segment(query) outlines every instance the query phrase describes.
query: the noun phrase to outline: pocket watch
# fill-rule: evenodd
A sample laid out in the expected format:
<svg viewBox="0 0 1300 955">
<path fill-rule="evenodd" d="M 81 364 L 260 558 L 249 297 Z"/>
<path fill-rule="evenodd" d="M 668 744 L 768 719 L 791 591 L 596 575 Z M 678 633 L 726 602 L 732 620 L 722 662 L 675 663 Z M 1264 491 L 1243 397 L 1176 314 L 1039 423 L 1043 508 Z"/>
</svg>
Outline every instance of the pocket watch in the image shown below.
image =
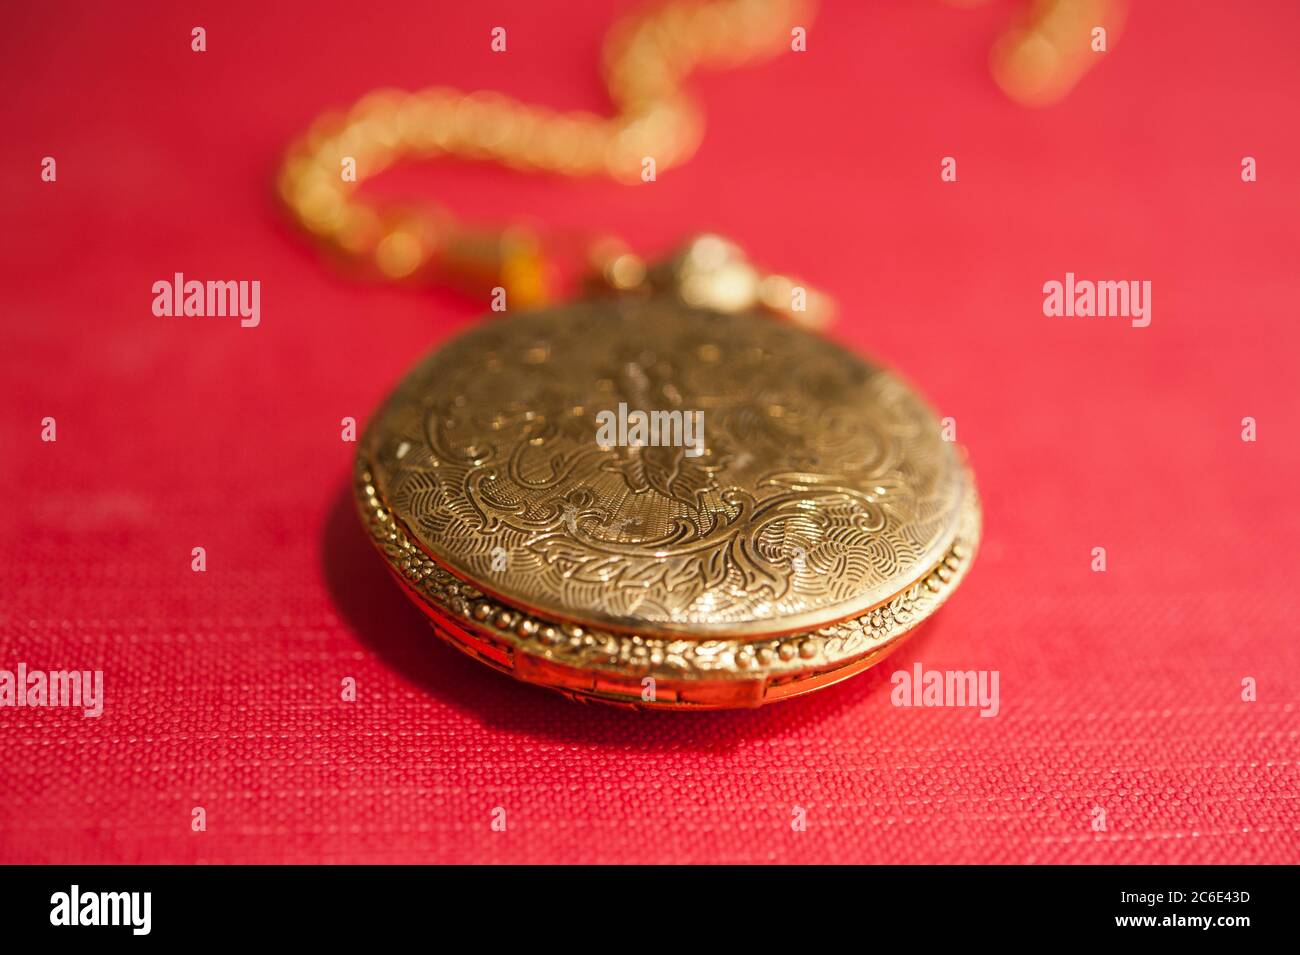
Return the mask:
<svg viewBox="0 0 1300 955">
<path fill-rule="evenodd" d="M 394 278 L 487 282 L 512 305 L 503 316 L 481 321 L 416 364 L 371 419 L 358 445 L 354 488 L 362 520 L 398 582 L 444 640 L 490 666 L 577 699 L 645 708 L 700 709 L 757 706 L 829 685 L 875 664 L 946 600 L 970 567 L 980 533 L 980 506 L 969 467 L 923 399 L 901 377 L 835 344 L 816 329 L 830 314 L 829 300 L 784 277 L 760 274 L 731 242 L 705 234 L 655 265 L 602 238 L 587 250 L 597 266 L 583 296 L 544 303 L 544 245 L 517 230 L 475 234 L 436 214 L 376 211 L 328 173 L 340 155 L 374 169 L 410 152 L 494 153 L 510 142 L 523 151 L 495 157 L 544 167 L 565 144 L 571 163 L 601 163 L 616 176 L 628 158 L 652 149 L 676 162 L 692 149 L 688 107 L 675 84 L 712 47 L 690 41 L 691 11 L 710 10 L 713 23 L 740 24 L 724 48 L 755 56 L 786 36 L 800 3 L 729 0 L 720 4 L 673 4 L 616 28 L 606 50 L 607 77 L 620 113 L 614 120 L 552 116 L 503 99 L 457 100 L 476 120 L 441 111 L 451 93 L 382 94 L 319 126 L 289 154 L 279 186 L 295 218 L 325 242 Z M 559 122 L 563 136 L 531 155 L 528 131 Z"/>
<path fill-rule="evenodd" d="M 761 310 L 757 278 L 732 245 L 704 236 L 638 286 L 480 323 L 418 363 L 371 420 L 359 444 L 355 490 L 363 519 L 389 566 L 444 639 L 491 666 L 578 697 L 661 707 L 751 707 L 825 686 L 874 664 L 945 600 L 966 572 L 979 536 L 980 511 L 971 474 L 926 404 L 903 380 L 813 332 Z M 631 408 L 658 424 L 625 441 L 600 440 L 600 415 Z M 688 447 L 682 421 L 695 415 L 702 440 Z M 738 276 L 752 276 L 751 295 L 738 295 Z"/>
</svg>

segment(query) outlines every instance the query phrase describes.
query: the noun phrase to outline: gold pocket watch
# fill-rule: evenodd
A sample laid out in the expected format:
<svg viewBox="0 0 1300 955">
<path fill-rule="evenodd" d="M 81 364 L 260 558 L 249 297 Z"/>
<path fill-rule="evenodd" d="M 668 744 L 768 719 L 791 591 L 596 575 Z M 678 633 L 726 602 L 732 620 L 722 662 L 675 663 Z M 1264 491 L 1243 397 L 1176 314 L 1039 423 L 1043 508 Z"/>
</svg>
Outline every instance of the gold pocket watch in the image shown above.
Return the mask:
<svg viewBox="0 0 1300 955">
<path fill-rule="evenodd" d="M 358 447 L 354 488 L 363 520 L 395 576 L 444 639 L 494 668 L 576 698 L 651 708 L 722 708 L 760 705 L 832 684 L 879 661 L 946 599 L 968 570 L 980 533 L 980 508 L 970 471 L 924 401 L 901 379 L 809 329 L 827 316 L 827 301 L 781 276 L 761 276 L 729 241 L 702 235 L 665 262 L 652 266 L 604 241 L 592 245 L 601 280 L 576 300 L 509 311 L 480 323 L 418 362 L 371 420 Z M 533 140 L 500 125 L 561 122 L 564 142 L 595 144 L 609 171 L 654 145 L 677 161 L 690 152 L 672 112 L 689 111 L 675 83 L 710 51 L 707 44 L 681 47 L 697 10 L 744 27 L 724 48 L 757 55 L 788 34 L 799 4 L 732 0 L 718 5 L 674 4 L 620 26 L 605 54 L 611 89 L 625 111 L 613 120 L 546 117 L 510 100 L 481 100 L 511 116 L 510 123 L 443 115 L 453 133 L 437 125 L 438 107 L 451 93 L 384 94 L 315 129 L 288 157 L 280 191 L 300 222 L 337 249 L 359 255 L 390 276 L 486 280 L 513 302 L 540 298 L 541 246 L 512 231 L 475 235 L 434 216 L 386 215 L 361 204 L 325 174 L 342 155 L 374 169 L 441 136 L 437 151 L 474 155 Z M 651 82 L 649 100 L 632 95 L 618 77 L 656 74 L 654 50 L 670 82 Z M 455 138 L 477 131 L 474 149 Z"/>
</svg>

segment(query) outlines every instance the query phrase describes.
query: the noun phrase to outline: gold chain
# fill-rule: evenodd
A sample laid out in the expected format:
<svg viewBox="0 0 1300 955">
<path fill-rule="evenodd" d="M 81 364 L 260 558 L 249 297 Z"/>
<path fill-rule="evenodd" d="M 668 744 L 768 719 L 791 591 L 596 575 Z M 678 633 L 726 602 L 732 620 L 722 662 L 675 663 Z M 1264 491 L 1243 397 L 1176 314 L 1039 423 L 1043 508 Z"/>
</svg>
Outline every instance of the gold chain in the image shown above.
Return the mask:
<svg viewBox="0 0 1300 955">
<path fill-rule="evenodd" d="M 501 286 L 514 306 L 546 300 L 546 264 L 540 238 L 517 227 L 489 230 L 466 228 L 441 207 L 378 206 L 355 195 L 358 185 L 401 159 L 445 156 L 497 162 L 518 170 L 580 177 L 603 175 L 638 184 L 649 160 L 659 172 L 688 160 L 702 136 L 702 113 L 681 87 L 696 67 L 732 67 L 789 49 L 793 28 L 806 25 L 812 13 L 810 0 L 673 0 L 665 5 L 616 23 L 603 44 L 604 79 L 616 113 L 608 119 L 585 111 L 557 111 L 492 92 L 464 93 L 442 87 L 415 92 L 379 90 L 363 98 L 344 114 L 324 115 L 289 151 L 278 177 L 279 194 L 296 220 L 324 246 L 366 270 L 388 278 L 447 282 L 479 290 Z M 584 256 L 615 285 L 635 284 L 644 267 L 615 240 L 607 237 L 586 242 Z"/>
<path fill-rule="evenodd" d="M 529 306 L 547 299 L 548 252 L 539 236 L 519 226 L 479 230 L 458 223 L 444 207 L 380 206 L 357 197 L 358 185 L 402 159 L 445 156 L 496 162 L 518 170 L 578 177 L 603 175 L 629 183 L 641 183 L 646 161 L 653 161 L 656 173 L 687 161 L 699 146 L 703 115 L 682 85 L 697 67 L 733 67 L 790 49 L 793 28 L 808 26 L 814 0 L 670 0 L 665 5 L 618 21 L 603 40 L 603 73 L 615 114 L 608 119 L 586 111 L 558 111 L 491 92 L 464 93 L 442 87 L 416 92 L 381 90 L 364 97 L 345 113 L 324 115 L 288 152 L 279 174 L 278 191 L 294 218 L 323 245 L 345 260 L 386 278 L 456 284 L 477 292 L 501 286 L 513 305 Z M 1095 59 L 1082 39 L 1092 24 L 1122 25 L 1123 4 L 1108 0 L 1033 0 L 1026 18 L 1001 38 L 993 53 L 993 74 L 1006 93 L 1025 103 L 1049 103 L 1063 96 Z M 581 244 L 588 269 L 616 288 L 635 287 L 645 276 L 645 264 L 612 236 L 595 236 Z M 793 282 L 773 275 L 755 293 L 762 304 L 806 324 L 821 325 L 829 318 L 830 301 L 808 290 L 816 305 L 795 316 L 784 302 Z"/>
</svg>

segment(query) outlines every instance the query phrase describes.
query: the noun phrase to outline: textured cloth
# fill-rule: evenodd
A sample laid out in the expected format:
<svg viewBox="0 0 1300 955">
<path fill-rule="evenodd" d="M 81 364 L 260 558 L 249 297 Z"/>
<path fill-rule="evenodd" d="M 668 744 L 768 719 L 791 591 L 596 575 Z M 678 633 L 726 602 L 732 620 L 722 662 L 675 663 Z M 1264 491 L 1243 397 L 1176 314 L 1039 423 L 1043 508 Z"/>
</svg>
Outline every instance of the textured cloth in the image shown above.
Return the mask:
<svg viewBox="0 0 1300 955">
<path fill-rule="evenodd" d="M 809 31 L 808 52 L 694 82 L 709 119 L 699 156 L 647 186 L 561 181 L 455 162 L 402 168 L 375 184 L 376 192 L 442 199 L 465 218 L 606 228 L 651 253 L 707 227 L 737 239 L 758 263 L 803 277 L 841 303 L 835 337 L 898 368 L 956 422 L 985 498 L 985 541 L 970 576 L 944 610 L 881 668 L 806 698 L 747 713 L 637 714 L 573 704 L 495 673 L 441 644 L 390 579 L 352 512 L 342 417 L 364 419 L 417 356 L 486 309 L 457 295 L 353 283 L 317 257 L 274 208 L 270 183 L 282 150 L 317 114 L 378 86 L 489 88 L 559 107 L 607 110 L 595 65 L 606 5 L 458 4 L 249 3 L 18 4 L 0 38 L 4 413 L 0 417 L 0 668 L 102 669 L 107 703 L 98 720 L 60 709 L 0 709 L 0 862 L 85 862 L 1294 862 L 1299 861 L 1296 568 L 1300 401 L 1296 390 L 1300 151 L 1294 3 L 1137 3 L 1123 36 L 1062 106 L 1035 111 L 1012 104 L 988 80 L 987 51 L 1016 4 L 830 3 Z M 193 278 L 260 280 L 262 323 L 154 317 L 151 285 L 180 271 Z M 1042 284 L 1065 276 L 1152 281 L 1152 324 L 1044 316 Z M 925 668 L 998 670 L 1001 713 L 891 706 L 891 671 Z M 508 27 L 509 53 L 489 52 L 491 26 Z M 1241 181 L 1241 157 L 1257 157 L 1259 182 Z M 957 158 L 958 182 L 940 182 L 943 156 Z M 190 51 L 194 25 L 207 28 L 208 52 Z M 40 181 L 43 156 L 57 158 L 57 183 Z M 44 417 L 57 419 L 57 442 L 40 441 Z M 1258 420 L 1258 441 L 1240 440 L 1245 416 Z M 207 571 L 190 570 L 196 546 L 206 548 Z M 344 678 L 356 679 L 357 701 L 340 699 Z"/>
</svg>

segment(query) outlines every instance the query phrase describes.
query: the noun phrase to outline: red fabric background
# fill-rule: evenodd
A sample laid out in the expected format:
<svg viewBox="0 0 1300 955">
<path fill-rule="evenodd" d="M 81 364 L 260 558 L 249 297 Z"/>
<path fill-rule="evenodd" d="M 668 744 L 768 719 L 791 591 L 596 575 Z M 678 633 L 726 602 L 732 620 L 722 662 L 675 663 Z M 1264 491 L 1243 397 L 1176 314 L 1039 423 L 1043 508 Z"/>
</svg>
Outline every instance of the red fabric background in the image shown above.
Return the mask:
<svg viewBox="0 0 1300 955">
<path fill-rule="evenodd" d="M 1063 106 L 1033 112 L 1010 103 L 987 79 L 986 51 L 1016 6 L 895 2 L 826 4 L 805 54 L 697 81 L 710 123 L 700 155 L 650 187 L 559 181 L 447 162 L 395 172 L 377 188 L 444 200 L 465 217 L 486 222 L 527 215 L 558 224 L 609 228 L 652 252 L 706 227 L 734 236 L 759 262 L 806 277 L 842 303 L 837 337 L 900 368 L 957 421 L 986 500 L 986 541 L 971 576 L 943 613 L 883 668 L 808 698 L 748 713 L 640 715 L 575 705 L 493 673 L 440 644 L 391 581 L 353 518 L 347 487 L 353 446 L 339 441 L 340 417 L 365 418 L 414 358 L 484 309 L 462 298 L 355 283 L 337 276 L 279 217 L 269 187 L 282 148 L 320 112 L 382 85 L 499 89 L 555 106 L 606 109 L 594 57 L 612 14 L 600 4 L 50 3 L 12 6 L 0 42 L 4 409 L 0 419 L 0 667 L 102 668 L 108 703 L 99 721 L 56 710 L 0 710 L 0 861 L 1294 862 L 1299 860 L 1296 573 L 1300 198 L 1298 8 L 1291 2 L 1138 3 L 1124 36 Z M 263 282 L 262 327 L 153 317 L 150 285 L 173 274 Z M 1000 670 L 1002 714 L 892 708 L 888 673 L 919 660 L 927 667 Z M 1041 286 L 1065 274 L 1153 281 L 1153 324 L 1044 318 Z M 488 29 L 507 25 L 511 52 L 490 54 Z M 191 26 L 207 27 L 209 52 L 189 52 Z M 1259 182 L 1240 181 L 1241 156 L 1258 157 Z M 42 156 L 58 158 L 58 183 L 38 180 Z M 939 182 L 944 155 L 958 157 L 959 182 Z M 43 416 L 58 419 L 58 443 L 38 440 Z M 1109 572 L 1090 572 L 1092 547 L 1107 547 Z M 342 677 L 358 679 L 359 701 L 339 702 Z M 1258 443 L 1239 440 L 1244 415 L 1259 420 Z M 207 547 L 208 572 L 190 572 L 193 546 Z M 807 832 L 790 830 L 792 806 L 808 809 Z M 190 832 L 193 806 L 207 809 L 208 831 Z M 1240 700 L 1245 676 L 1258 680 L 1258 702 Z M 496 806 L 507 809 L 507 832 L 488 828 Z M 1090 829 L 1095 806 L 1107 810 L 1108 831 Z"/>
</svg>

